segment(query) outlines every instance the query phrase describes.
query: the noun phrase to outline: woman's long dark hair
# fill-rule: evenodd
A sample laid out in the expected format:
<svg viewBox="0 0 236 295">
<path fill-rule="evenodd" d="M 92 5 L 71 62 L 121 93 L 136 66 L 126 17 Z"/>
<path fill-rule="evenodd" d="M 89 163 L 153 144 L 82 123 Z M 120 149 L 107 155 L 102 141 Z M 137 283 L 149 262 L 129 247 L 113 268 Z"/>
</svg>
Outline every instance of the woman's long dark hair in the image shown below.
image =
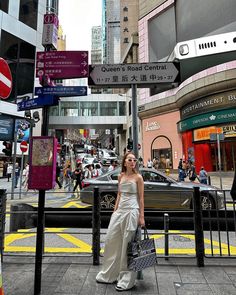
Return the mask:
<svg viewBox="0 0 236 295">
<path fill-rule="evenodd" d="M 125 165 L 125 161 L 129 155 L 131 155 L 135 156 L 133 152 L 129 152 L 125 154 L 122 160 L 121 171 L 121 172 L 125 173 L 127 170 L 126 166 Z M 134 173 L 137 173 L 137 170 L 136 169 L 132 169 Z"/>
</svg>

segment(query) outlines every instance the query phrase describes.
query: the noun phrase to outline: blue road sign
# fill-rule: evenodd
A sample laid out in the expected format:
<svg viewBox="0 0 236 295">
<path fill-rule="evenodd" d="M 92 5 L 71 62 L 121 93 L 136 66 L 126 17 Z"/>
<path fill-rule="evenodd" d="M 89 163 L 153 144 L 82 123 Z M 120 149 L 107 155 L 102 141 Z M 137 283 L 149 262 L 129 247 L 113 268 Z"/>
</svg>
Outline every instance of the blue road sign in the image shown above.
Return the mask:
<svg viewBox="0 0 236 295">
<path fill-rule="evenodd" d="M 58 103 L 58 96 L 52 95 L 41 95 L 34 99 L 22 100 L 21 102 L 17 103 L 17 110 L 20 111 L 35 109 L 40 108 L 46 106 L 57 105 Z"/>
<path fill-rule="evenodd" d="M 56 95 L 61 97 L 74 96 L 86 96 L 87 94 L 87 86 L 57 86 L 53 87 L 48 86 L 50 87 L 35 87 L 35 95 Z"/>
</svg>

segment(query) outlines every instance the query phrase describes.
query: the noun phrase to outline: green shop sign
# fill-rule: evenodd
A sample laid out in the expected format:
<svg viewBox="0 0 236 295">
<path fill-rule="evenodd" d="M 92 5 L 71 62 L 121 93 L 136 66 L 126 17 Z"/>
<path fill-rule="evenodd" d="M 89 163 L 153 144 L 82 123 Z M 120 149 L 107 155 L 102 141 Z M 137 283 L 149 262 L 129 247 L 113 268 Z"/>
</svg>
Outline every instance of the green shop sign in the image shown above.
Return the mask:
<svg viewBox="0 0 236 295">
<path fill-rule="evenodd" d="M 236 121 L 236 110 L 235 108 L 233 109 L 225 109 L 225 110 L 208 113 L 196 116 L 180 121 L 177 123 L 177 127 L 179 132 L 183 132 L 187 130 L 195 129 L 196 128 L 225 123 L 231 123 Z"/>
</svg>

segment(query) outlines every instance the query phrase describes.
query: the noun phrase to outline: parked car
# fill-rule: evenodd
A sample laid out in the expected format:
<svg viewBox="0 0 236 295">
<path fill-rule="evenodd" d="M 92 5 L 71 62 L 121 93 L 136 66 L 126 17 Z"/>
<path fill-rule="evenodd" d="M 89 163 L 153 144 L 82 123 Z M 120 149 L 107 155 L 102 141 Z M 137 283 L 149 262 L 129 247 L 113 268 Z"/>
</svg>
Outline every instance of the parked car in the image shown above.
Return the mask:
<svg viewBox="0 0 236 295">
<path fill-rule="evenodd" d="M 114 151 L 106 149 L 99 149 L 99 158 L 102 164 L 105 165 L 110 165 L 112 159 L 113 160 L 118 161 L 118 157 L 116 153 Z"/>
<path fill-rule="evenodd" d="M 217 208 L 219 209 L 223 208 L 223 192 L 213 186 L 205 185 L 200 183 L 186 182 L 179 182 L 161 172 L 154 169 L 146 168 L 140 168 L 140 172 L 144 180 L 144 194 L 145 208 L 153 209 L 170 210 L 193 209 L 193 204 L 192 200 L 193 192 L 193 187 L 196 186 L 200 188 L 201 200 L 202 209 L 213 209 Z M 82 202 L 90 204 L 93 204 L 93 190 L 95 186 L 98 186 L 101 197 L 101 207 L 110 209 L 114 208 L 117 193 L 118 181 L 118 176 L 120 172 L 120 167 L 95 179 L 85 180 L 84 179 L 83 188 L 80 193 L 80 197 Z"/>
</svg>

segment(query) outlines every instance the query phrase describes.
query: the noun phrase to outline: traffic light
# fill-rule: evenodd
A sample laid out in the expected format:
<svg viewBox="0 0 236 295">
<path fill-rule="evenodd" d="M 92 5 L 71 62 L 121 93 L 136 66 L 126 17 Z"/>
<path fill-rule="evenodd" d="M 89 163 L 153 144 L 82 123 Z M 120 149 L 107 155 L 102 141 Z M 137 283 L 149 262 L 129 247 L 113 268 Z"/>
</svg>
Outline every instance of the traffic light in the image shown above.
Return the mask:
<svg viewBox="0 0 236 295">
<path fill-rule="evenodd" d="M 128 137 L 127 144 L 127 149 L 129 150 L 133 150 L 133 140 L 129 138 Z"/>
<path fill-rule="evenodd" d="M 4 141 L 3 144 L 5 147 L 2 151 L 6 156 L 10 157 L 12 154 L 12 143 L 8 141 Z"/>
</svg>

